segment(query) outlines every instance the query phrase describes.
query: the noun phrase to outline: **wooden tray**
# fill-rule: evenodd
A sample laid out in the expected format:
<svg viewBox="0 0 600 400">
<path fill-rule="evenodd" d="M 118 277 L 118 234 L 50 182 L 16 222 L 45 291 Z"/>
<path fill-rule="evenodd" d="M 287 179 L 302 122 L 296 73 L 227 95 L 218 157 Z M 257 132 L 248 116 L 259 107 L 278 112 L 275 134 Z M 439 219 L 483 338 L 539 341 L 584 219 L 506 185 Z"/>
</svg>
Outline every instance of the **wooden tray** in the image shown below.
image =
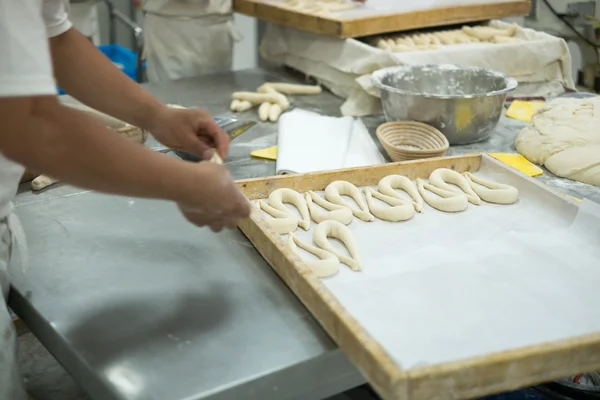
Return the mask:
<svg viewBox="0 0 600 400">
<path fill-rule="evenodd" d="M 531 0 L 516 0 L 497 3 L 447 7 L 430 10 L 404 13 L 400 14 L 372 15 L 359 18 L 343 18 L 335 16 L 327 17 L 300 12 L 266 0 L 233 0 L 234 11 L 270 22 L 298 29 L 335 37 L 346 38 L 360 37 L 384 33 L 455 24 L 516 16 L 527 15 L 531 8 Z"/>
<path fill-rule="evenodd" d="M 600 333 L 494 353 L 462 360 L 407 369 L 402 369 L 350 314 L 320 279 L 313 276 L 311 272 L 287 246 L 286 241 L 274 232 L 263 218 L 261 211 L 253 210 L 250 218 L 240 222 L 239 227 L 269 264 L 291 289 L 384 399 L 413 399 L 470 398 L 514 389 L 548 381 L 580 372 L 593 370 L 600 367 Z M 311 190 L 323 190 L 331 181 L 346 180 L 358 186 L 374 185 L 382 178 L 391 174 L 401 174 L 411 179 L 426 178 L 437 168 L 450 168 L 460 172 L 478 170 L 482 164 L 482 154 L 469 155 L 394 163 L 378 166 L 314 173 L 263 178 L 238 181 L 238 186 L 250 200 L 264 199 L 274 190 L 280 188 L 290 188 L 300 192 Z M 523 179 L 528 179 L 547 190 L 543 184 L 523 175 Z M 565 198 L 566 202 L 576 203 Z"/>
</svg>

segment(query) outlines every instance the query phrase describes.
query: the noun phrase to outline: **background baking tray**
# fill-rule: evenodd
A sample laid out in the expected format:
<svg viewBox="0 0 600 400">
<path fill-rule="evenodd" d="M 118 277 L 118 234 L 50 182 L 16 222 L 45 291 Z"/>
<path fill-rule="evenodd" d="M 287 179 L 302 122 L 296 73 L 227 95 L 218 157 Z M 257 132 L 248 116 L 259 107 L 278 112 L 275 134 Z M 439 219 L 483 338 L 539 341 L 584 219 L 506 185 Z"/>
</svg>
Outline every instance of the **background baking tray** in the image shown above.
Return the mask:
<svg viewBox="0 0 600 400">
<path fill-rule="evenodd" d="M 487 156 L 469 155 L 327 172 L 239 181 L 238 185 L 250 200 L 266 198 L 276 188 L 287 187 L 301 192 L 324 189 L 333 180 L 347 180 L 358 186 L 373 186 L 383 177 L 393 173 L 415 178 L 427 178 L 433 170 L 443 167 L 460 171 L 477 171 L 478 175 L 516 186 L 521 193 L 518 203 L 508 206 L 484 204 L 456 214 L 442 213 L 429 207 L 409 221 L 397 223 L 353 221 L 350 226 L 363 259 L 363 272 L 355 273 L 343 266 L 336 277 L 319 280 L 286 245 L 287 237 L 278 235 L 268 226 L 261 211 L 253 210 L 251 218 L 240 223 L 240 228 L 258 250 L 385 399 L 469 398 L 513 389 L 600 367 L 600 273 L 600 212 L 597 205 L 585 201 L 580 205 L 563 195 Z M 308 242 L 312 234 L 298 230 L 297 235 Z"/>
</svg>

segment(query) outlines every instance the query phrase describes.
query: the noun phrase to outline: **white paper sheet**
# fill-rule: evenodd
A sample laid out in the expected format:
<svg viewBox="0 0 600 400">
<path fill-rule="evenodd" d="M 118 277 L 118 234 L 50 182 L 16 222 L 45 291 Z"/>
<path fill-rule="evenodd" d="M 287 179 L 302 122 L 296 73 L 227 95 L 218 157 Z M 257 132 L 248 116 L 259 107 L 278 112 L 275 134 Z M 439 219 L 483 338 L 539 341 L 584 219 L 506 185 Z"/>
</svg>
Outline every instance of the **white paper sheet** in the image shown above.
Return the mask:
<svg viewBox="0 0 600 400">
<path fill-rule="evenodd" d="M 509 349 L 600 331 L 600 206 L 584 201 L 579 208 L 568 201 L 525 180 L 492 161 L 485 159 L 484 166 L 476 175 L 517 186 L 520 192 L 519 203 L 512 205 L 470 205 L 465 212 L 453 214 L 439 212 L 426 205 L 425 212 L 406 222 L 390 223 L 378 220 L 369 224 L 355 219 L 349 226 L 357 242 L 364 266 L 362 272 L 354 272 L 342 265 L 340 274 L 322 281 L 367 331 L 404 368 L 447 362 Z M 298 229 L 297 236 L 311 243 L 313 225 L 308 233 Z"/>
<path fill-rule="evenodd" d="M 276 167 L 276 174 L 305 173 L 379 164 L 385 161 L 362 121 L 347 117 L 331 117 L 300 109 L 296 109 L 282 115 L 279 121 L 278 142 L 278 153 Z"/>
</svg>

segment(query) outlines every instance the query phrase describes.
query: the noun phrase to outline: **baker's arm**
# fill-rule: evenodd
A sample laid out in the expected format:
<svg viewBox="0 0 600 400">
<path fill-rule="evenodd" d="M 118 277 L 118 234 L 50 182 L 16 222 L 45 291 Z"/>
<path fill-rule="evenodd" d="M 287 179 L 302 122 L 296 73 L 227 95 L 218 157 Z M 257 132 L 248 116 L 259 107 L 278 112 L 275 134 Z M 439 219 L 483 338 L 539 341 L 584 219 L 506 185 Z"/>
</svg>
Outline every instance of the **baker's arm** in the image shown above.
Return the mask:
<svg viewBox="0 0 600 400">
<path fill-rule="evenodd" d="M 50 48 L 55 76 L 60 87 L 72 96 L 87 105 L 95 109 L 136 126 L 152 131 L 155 119 L 166 107 L 139 85 L 124 74 L 86 38 L 74 28 L 70 28 L 65 32 L 57 36 L 50 38 Z"/>
</svg>

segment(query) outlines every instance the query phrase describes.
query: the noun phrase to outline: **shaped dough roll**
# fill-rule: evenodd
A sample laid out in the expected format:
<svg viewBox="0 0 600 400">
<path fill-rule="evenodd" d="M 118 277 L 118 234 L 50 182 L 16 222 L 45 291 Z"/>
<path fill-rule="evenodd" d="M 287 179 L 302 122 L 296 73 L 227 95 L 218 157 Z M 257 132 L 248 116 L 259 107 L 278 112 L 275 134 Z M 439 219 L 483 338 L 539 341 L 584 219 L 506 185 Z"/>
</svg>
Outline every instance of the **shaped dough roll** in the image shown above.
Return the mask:
<svg viewBox="0 0 600 400">
<path fill-rule="evenodd" d="M 285 188 L 281 188 L 274 191 L 268 197 L 269 205 L 281 211 L 285 212 L 290 216 L 297 217 L 282 203 L 289 203 L 295 206 L 299 210 L 301 217 L 298 223 L 299 226 L 305 230 L 309 230 L 311 222 L 310 214 L 304 197 L 299 193 L 291 189 Z"/>
<path fill-rule="evenodd" d="M 417 179 L 417 188 L 424 199 L 431 207 L 444 212 L 457 212 L 464 211 L 468 205 L 468 200 L 465 194 L 459 194 L 455 192 L 442 189 L 427 183 L 421 179 Z"/>
<path fill-rule="evenodd" d="M 336 255 L 340 261 L 348 266 L 353 270 L 358 271 L 362 269 L 360 258 L 358 254 L 358 248 L 349 228 L 339 222 L 333 221 L 324 221 L 315 228 L 313 239 L 315 243 L 322 249 Z M 340 253 L 332 246 L 327 237 L 332 237 L 339 240 L 345 245 L 348 250 L 350 257 Z"/>
<path fill-rule="evenodd" d="M 269 205 L 263 201 L 258 201 L 258 207 L 273 218 L 267 218 L 266 221 L 273 230 L 278 234 L 287 234 L 297 231 L 299 219 L 295 216 L 292 216 L 287 213 L 274 208 Z"/>
<path fill-rule="evenodd" d="M 366 222 L 370 222 L 374 220 L 374 218 L 368 210 L 369 210 L 368 206 L 363 198 L 361 193 L 358 188 L 351 183 L 346 181 L 334 181 L 327 186 L 325 190 L 325 196 L 328 201 L 332 203 L 350 208 L 353 214 L 360 219 Z M 342 197 L 342 195 L 350 196 L 355 201 L 359 208 L 351 207 Z"/>
<path fill-rule="evenodd" d="M 480 198 L 487 202 L 499 204 L 513 204 L 518 200 L 519 194 L 518 189 L 512 186 L 498 183 L 480 178 L 466 171 L 464 175 L 474 191 L 477 193 Z"/>
<path fill-rule="evenodd" d="M 370 211 L 373 215 L 380 219 L 392 222 L 396 222 L 409 220 L 414 216 L 415 212 L 414 206 L 410 202 L 385 195 L 378 192 L 370 188 L 364 188 L 363 193 L 365 194 L 367 203 Z M 380 206 L 373 198 L 377 199 L 388 204 L 390 206 Z"/>
<path fill-rule="evenodd" d="M 316 193 L 312 191 L 305 193 L 305 198 L 311 217 L 317 224 L 327 220 L 333 220 L 341 223 L 347 225 L 351 223 L 353 219 L 353 213 L 348 207 L 340 206 L 329 202 L 321 197 Z M 318 205 L 328 211 L 321 211 L 317 206 Z"/>
<path fill-rule="evenodd" d="M 402 197 L 399 193 L 396 192 L 396 189 L 400 189 L 406 192 L 413 200 L 412 204 L 417 212 L 422 213 L 423 211 L 423 199 L 416 187 L 411 180 L 404 176 L 400 175 L 389 175 L 379 180 L 378 187 L 379 192 L 387 196 L 393 197 L 402 201 L 409 201 Z"/>
<path fill-rule="evenodd" d="M 317 277 L 322 278 L 329 277 L 336 274 L 339 270 L 340 261 L 336 255 L 332 253 L 305 243 L 292 233 L 290 233 L 289 236 L 288 244 L 291 248 L 313 272 Z M 301 254 L 298 250 L 298 247 L 320 258 L 320 260 L 309 260 L 303 259 Z"/>
<path fill-rule="evenodd" d="M 438 188 L 460 194 L 466 194 L 468 201 L 476 205 L 481 205 L 481 200 L 473 190 L 465 177 L 459 173 L 453 170 L 445 168 L 439 168 L 432 172 L 429 178 L 429 183 Z M 451 183 L 458 186 L 460 189 L 447 184 Z"/>
</svg>

